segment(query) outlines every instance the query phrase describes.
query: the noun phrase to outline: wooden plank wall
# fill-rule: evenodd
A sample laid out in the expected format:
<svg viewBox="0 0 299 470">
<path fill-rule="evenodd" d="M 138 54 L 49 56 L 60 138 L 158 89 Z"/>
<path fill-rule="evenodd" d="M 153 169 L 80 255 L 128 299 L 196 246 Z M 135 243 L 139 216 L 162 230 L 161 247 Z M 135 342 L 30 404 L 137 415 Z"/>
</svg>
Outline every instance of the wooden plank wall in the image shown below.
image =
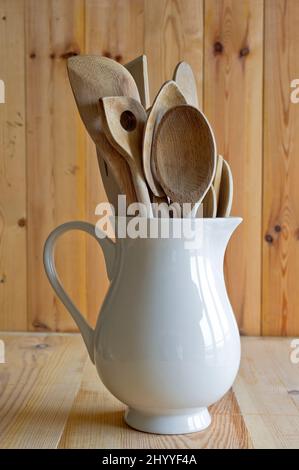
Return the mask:
<svg viewBox="0 0 299 470">
<path fill-rule="evenodd" d="M 299 169 L 299 106 L 290 101 L 290 84 L 292 80 L 299 77 L 299 57 L 298 53 L 299 37 L 299 1 L 267 0 L 265 4 L 265 41 L 269 46 L 265 54 L 264 103 L 264 141 L 263 232 L 264 237 L 263 248 L 263 335 L 294 335 L 299 333 L 298 290 L 299 251 L 299 189 L 298 185 Z"/>
<path fill-rule="evenodd" d="M 244 221 L 232 240 L 227 254 L 225 266 L 228 289 L 241 332 L 245 334 L 299 335 L 299 317 L 296 313 L 296 283 L 299 267 L 298 239 L 299 207 L 296 180 L 299 171 L 296 157 L 299 141 L 296 132 L 299 109 L 289 99 L 291 79 L 299 77 L 299 60 L 297 56 L 299 9 L 298 0 L 0 0 L 0 76 L 7 84 L 7 103 L 0 106 L 0 330 L 36 330 L 65 331 L 74 330 L 73 322 L 50 288 L 42 268 L 42 248 L 47 234 L 57 225 L 67 220 L 84 219 L 95 223 L 94 206 L 106 197 L 99 176 L 94 147 L 80 121 L 67 79 L 65 58 L 74 53 L 93 53 L 106 55 L 124 63 L 145 52 L 148 56 L 151 98 L 155 96 L 163 81 L 169 79 L 177 62 L 183 58 L 191 64 L 196 75 L 200 103 L 214 127 L 219 150 L 230 163 L 234 174 L 235 190 L 233 214 L 242 216 Z M 102 254 L 94 242 L 81 234 L 65 235 L 57 250 L 58 270 L 67 290 L 91 323 L 95 323 L 99 306 L 108 287 Z"/>
<path fill-rule="evenodd" d="M 48 1 L 31 0 L 26 2 L 25 27 L 26 31 L 27 149 L 27 198 L 28 220 L 27 262 L 28 266 L 28 307 L 27 316 L 29 329 L 65 330 L 74 328 L 72 320 L 60 302 L 49 288 L 42 264 L 43 244 L 50 231 L 57 225 L 65 221 L 85 218 L 85 136 L 75 107 L 66 72 L 66 58 L 71 48 L 78 51 L 84 48 L 84 2 L 80 0 Z M 59 244 L 57 252 L 57 268 L 67 290 L 81 309 L 85 309 L 85 244 L 79 234 L 67 235 Z"/>
<path fill-rule="evenodd" d="M 25 74 L 24 63 L 25 55 L 24 44 L 25 40 L 24 5 L 23 1 L 0 0 L 0 78 L 5 82 L 5 104 L 0 104 L 0 313 L 0 328 L 4 330 L 25 330 L 27 326 L 27 279 L 26 264 L 27 260 L 26 239 L 26 219 L 27 215 L 26 194 L 26 149 L 25 122 L 26 118 L 25 97 Z"/>
<path fill-rule="evenodd" d="M 261 316 L 261 225 L 262 213 L 261 206 L 262 174 L 262 102 L 263 74 L 263 2 L 259 0 L 225 0 L 219 1 L 205 0 L 205 50 L 204 73 L 204 109 L 215 131 L 218 150 L 231 165 L 234 178 L 234 198 L 232 215 L 242 215 L 244 221 L 229 244 L 226 261 L 226 277 L 232 304 L 237 316 L 241 332 L 256 335 L 260 334 Z"/>
</svg>

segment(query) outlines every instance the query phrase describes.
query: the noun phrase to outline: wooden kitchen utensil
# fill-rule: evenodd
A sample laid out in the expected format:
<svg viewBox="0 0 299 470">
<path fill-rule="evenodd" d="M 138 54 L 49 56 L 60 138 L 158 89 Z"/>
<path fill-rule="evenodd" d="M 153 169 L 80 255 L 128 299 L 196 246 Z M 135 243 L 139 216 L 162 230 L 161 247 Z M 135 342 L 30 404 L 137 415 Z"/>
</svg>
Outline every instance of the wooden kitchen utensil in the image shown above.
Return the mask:
<svg viewBox="0 0 299 470">
<path fill-rule="evenodd" d="M 202 216 L 206 218 L 212 218 L 216 217 L 217 209 L 216 193 L 213 185 L 211 185 L 208 191 L 203 200 L 202 205 Z"/>
<path fill-rule="evenodd" d="M 200 111 L 193 107 L 188 105 L 180 105 L 172 108 L 167 111 L 162 118 L 154 135 L 153 146 L 153 158 L 158 179 L 164 191 L 171 201 L 181 203 L 190 203 L 194 204 L 198 203 L 203 199 L 209 188 L 214 176 L 216 157 L 216 146 L 214 136 L 210 126 L 206 118 Z"/>
<path fill-rule="evenodd" d="M 146 205 L 148 216 L 151 217 L 152 213 L 151 203 L 147 186 L 144 177 L 142 166 L 142 142 L 143 130 L 146 119 L 146 112 L 139 102 L 131 98 L 120 96 L 122 97 L 107 97 L 99 99 L 99 112 L 101 113 L 106 136 L 109 141 L 126 160 L 130 168 L 138 201 Z"/>
<path fill-rule="evenodd" d="M 125 65 L 126 69 L 130 72 L 136 83 L 139 92 L 141 104 L 142 104 L 146 110 L 150 107 L 150 100 L 149 87 L 148 72 L 147 59 L 146 55 L 141 55 L 141 56 L 126 64 Z"/>
<path fill-rule="evenodd" d="M 187 103 L 197 108 L 199 107 L 198 99 L 197 94 L 197 90 L 195 78 L 191 66 L 184 61 L 179 63 L 174 70 L 173 79 L 176 82 L 185 98 Z"/>
<path fill-rule="evenodd" d="M 100 169 L 105 189 L 111 203 L 116 207 L 118 193 L 126 194 L 128 203 L 136 201 L 136 196 L 129 168 L 126 162 L 113 147 L 108 141 L 104 133 L 102 124 L 98 110 L 98 101 L 100 97 L 125 95 L 133 98 L 139 101 L 139 95 L 137 87 L 130 73 L 120 64 L 112 60 L 105 57 L 90 55 L 78 55 L 68 59 L 67 65 L 70 82 L 79 111 L 82 119 L 88 132 L 96 145 Z M 101 161 L 103 158 L 107 164 Z M 111 172 L 113 177 L 109 178 Z"/>
<path fill-rule="evenodd" d="M 154 132 L 162 117 L 168 109 L 174 106 L 182 104 L 186 104 L 186 101 L 175 82 L 171 81 L 167 81 L 161 88 L 148 115 L 144 130 L 143 145 L 143 153 L 142 151 L 144 173 L 148 184 L 151 190 L 155 196 L 164 197 L 165 194 L 156 178 L 154 165 L 152 163 L 152 145 Z"/>
<path fill-rule="evenodd" d="M 128 165 L 124 166 L 123 157 L 117 153 L 113 147 L 109 143 L 106 138 L 105 145 L 102 145 L 101 150 L 99 150 L 99 146 L 96 146 L 96 153 L 102 181 L 108 200 L 113 206 L 117 215 L 118 211 L 118 194 L 126 194 L 127 200 L 127 204 L 129 204 L 136 201 L 137 199 L 130 171 Z M 107 152 L 104 159 L 100 152 L 104 151 L 105 147 L 107 147 Z"/>
<path fill-rule="evenodd" d="M 218 205 L 220 187 L 221 181 L 222 172 L 223 164 L 223 157 L 220 155 L 218 155 L 216 161 L 216 165 L 215 176 L 213 181 L 213 185 L 215 190 L 216 200 L 216 202 Z"/>
<path fill-rule="evenodd" d="M 217 212 L 217 217 L 228 217 L 231 211 L 233 198 L 233 179 L 230 167 L 224 158 L 223 160 L 222 173 L 220 186 L 218 203 Z"/>
</svg>

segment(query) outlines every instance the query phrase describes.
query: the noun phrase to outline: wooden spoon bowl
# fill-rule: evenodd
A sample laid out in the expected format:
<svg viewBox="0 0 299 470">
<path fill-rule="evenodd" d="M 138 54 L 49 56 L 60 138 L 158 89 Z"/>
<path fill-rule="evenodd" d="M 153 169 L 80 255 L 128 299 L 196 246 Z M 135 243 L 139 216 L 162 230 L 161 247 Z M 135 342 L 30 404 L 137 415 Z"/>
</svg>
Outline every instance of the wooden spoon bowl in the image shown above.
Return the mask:
<svg viewBox="0 0 299 470">
<path fill-rule="evenodd" d="M 153 136 L 156 128 L 165 112 L 172 107 L 182 104 L 188 104 L 175 82 L 169 81 L 164 83 L 159 91 L 149 112 L 145 126 L 143 140 L 143 153 L 142 151 L 144 173 L 149 186 L 154 195 L 160 197 L 165 197 L 164 192 L 156 179 L 155 170 L 152 160 L 152 150 Z"/>
<path fill-rule="evenodd" d="M 216 146 L 214 136 L 210 126 L 204 115 L 197 109 L 189 105 L 180 105 L 172 108 L 167 111 L 162 118 L 155 133 L 153 143 L 153 157 L 158 179 L 165 193 L 172 201 L 180 203 L 190 203 L 194 204 L 202 200 L 210 186 L 214 175 L 216 158 Z"/>
</svg>

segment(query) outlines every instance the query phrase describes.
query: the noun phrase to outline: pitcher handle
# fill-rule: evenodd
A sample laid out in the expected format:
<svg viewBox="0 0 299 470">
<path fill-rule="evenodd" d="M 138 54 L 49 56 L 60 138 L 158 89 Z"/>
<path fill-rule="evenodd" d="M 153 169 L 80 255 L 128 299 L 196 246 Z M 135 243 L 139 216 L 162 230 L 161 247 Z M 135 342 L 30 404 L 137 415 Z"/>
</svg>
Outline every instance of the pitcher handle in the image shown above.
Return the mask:
<svg viewBox="0 0 299 470">
<path fill-rule="evenodd" d="M 57 240 L 62 234 L 71 230 L 79 230 L 84 231 L 91 235 L 99 243 L 102 248 L 104 255 L 108 277 L 111 281 L 115 255 L 115 243 L 110 239 L 106 237 L 100 238 L 97 237 L 95 231 L 95 226 L 89 223 L 81 221 L 72 221 L 63 224 L 54 229 L 47 238 L 44 248 L 44 254 L 43 258 L 45 270 L 50 283 L 57 295 L 70 313 L 81 333 L 91 359 L 94 364 L 94 331 L 79 311 L 63 288 L 58 276 L 55 265 L 54 254 L 56 242 Z"/>
</svg>

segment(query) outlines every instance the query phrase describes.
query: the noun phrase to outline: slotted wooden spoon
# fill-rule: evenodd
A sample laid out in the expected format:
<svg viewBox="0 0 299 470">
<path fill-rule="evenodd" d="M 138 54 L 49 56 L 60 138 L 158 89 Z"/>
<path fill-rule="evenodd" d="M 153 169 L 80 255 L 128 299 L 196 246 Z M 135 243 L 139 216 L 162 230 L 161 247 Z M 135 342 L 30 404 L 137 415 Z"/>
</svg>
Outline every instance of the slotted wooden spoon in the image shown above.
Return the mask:
<svg viewBox="0 0 299 470">
<path fill-rule="evenodd" d="M 206 118 L 200 111 L 193 107 L 188 105 L 180 105 L 172 108 L 167 111 L 162 118 L 155 133 L 153 143 L 153 157 L 158 179 L 165 193 L 172 202 L 197 204 L 203 199 L 209 188 L 214 176 L 216 157 L 216 146 L 214 136 L 211 128 Z"/>
<path fill-rule="evenodd" d="M 152 212 L 151 203 L 147 186 L 145 180 L 142 167 L 142 140 L 144 124 L 146 120 L 146 112 L 141 104 L 132 98 L 124 97 L 107 97 L 99 100 L 99 111 L 103 119 L 103 124 L 107 138 L 111 144 L 121 153 L 128 164 L 130 168 L 138 201 L 142 203 L 146 206 L 148 216 L 152 218 Z"/>
</svg>

